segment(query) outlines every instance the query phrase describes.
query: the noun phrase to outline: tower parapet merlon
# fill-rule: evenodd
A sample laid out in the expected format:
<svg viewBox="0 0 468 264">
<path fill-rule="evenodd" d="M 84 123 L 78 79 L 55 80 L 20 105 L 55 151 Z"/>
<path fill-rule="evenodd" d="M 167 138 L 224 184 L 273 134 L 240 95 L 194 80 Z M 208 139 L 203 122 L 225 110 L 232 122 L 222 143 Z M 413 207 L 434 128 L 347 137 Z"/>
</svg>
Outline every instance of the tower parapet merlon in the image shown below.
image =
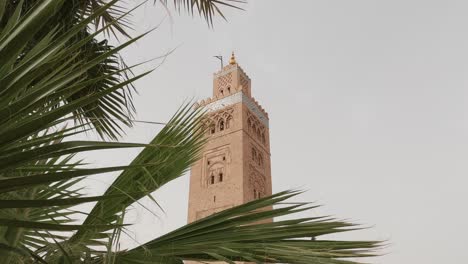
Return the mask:
<svg viewBox="0 0 468 264">
<path fill-rule="evenodd" d="M 202 107 L 210 103 L 215 101 L 232 95 L 236 93 L 241 92 L 243 91 L 243 87 L 241 86 L 237 88 L 233 88 L 232 92 L 230 89 L 229 91 L 225 93 L 212 96 L 202 100 L 196 103 L 195 107 Z"/>
</svg>

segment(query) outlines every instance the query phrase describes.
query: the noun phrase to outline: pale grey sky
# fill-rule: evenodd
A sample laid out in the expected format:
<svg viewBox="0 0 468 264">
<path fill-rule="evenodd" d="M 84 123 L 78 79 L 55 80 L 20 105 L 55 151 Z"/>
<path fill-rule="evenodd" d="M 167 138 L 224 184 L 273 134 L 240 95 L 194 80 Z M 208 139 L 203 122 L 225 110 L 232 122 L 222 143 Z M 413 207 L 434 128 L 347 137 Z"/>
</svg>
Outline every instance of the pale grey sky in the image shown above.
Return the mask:
<svg viewBox="0 0 468 264">
<path fill-rule="evenodd" d="M 243 11 L 225 10 L 230 22 L 216 21 L 214 29 L 208 29 L 203 20 L 173 14 L 173 24 L 167 18 L 157 30 L 123 53 L 129 62 L 137 62 L 158 56 L 173 48 L 178 47 L 159 69 L 136 84 L 139 94 L 135 99 L 139 120 L 166 121 L 187 98 L 202 99 L 211 95 L 212 73 L 220 67 L 213 55 L 223 55 L 227 58 L 233 49 L 236 53 L 238 62 L 251 78 L 253 95 L 270 114 L 273 187 L 275 191 L 298 187 L 309 190 L 299 198 L 305 201 L 316 201 L 324 206 L 311 213 L 316 214 L 329 214 L 367 225 L 372 229 L 337 236 L 346 239 L 388 239 L 390 244 L 383 252 L 387 254 L 372 262 L 393 264 L 412 263 L 459 263 L 468 258 L 466 247 L 468 215 L 465 204 L 468 168 L 468 73 L 468 2 L 448 0 L 319 0 L 250 0 Z M 141 243 L 186 223 L 189 177 L 185 176 L 155 193 L 166 213 L 158 212 L 159 220 L 136 205 L 131 215 L 133 238 Z M 159 24 L 166 13 L 161 7 L 149 4 L 134 13 L 135 27 L 139 33 Z M 107 164 L 103 159 L 111 159 L 113 163 L 128 163 L 136 154 L 135 150 L 88 155 L 88 160 L 101 165 Z M 139 123 L 124 139 L 129 141 L 148 142 L 161 127 Z M 101 176 L 93 181 L 91 192 L 99 192 L 113 177 Z M 126 238 L 123 246 L 134 245 L 130 238 Z"/>
</svg>

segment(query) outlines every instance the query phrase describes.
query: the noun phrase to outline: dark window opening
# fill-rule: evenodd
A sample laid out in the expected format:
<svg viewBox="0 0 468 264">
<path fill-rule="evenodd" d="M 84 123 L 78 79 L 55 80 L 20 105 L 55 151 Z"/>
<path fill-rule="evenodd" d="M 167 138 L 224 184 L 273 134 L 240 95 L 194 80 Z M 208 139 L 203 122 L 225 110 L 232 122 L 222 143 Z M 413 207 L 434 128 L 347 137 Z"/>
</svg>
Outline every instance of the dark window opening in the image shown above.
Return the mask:
<svg viewBox="0 0 468 264">
<path fill-rule="evenodd" d="M 223 173 L 219 173 L 219 181 L 222 182 L 223 180 Z"/>
<path fill-rule="evenodd" d="M 230 87 L 227 88 L 227 89 L 229 93 L 231 92 Z"/>
<path fill-rule="evenodd" d="M 207 161 L 207 164 L 210 165 L 210 161 Z"/>
<path fill-rule="evenodd" d="M 219 127 L 221 132 L 222 131 L 224 130 L 224 121 L 221 121 Z"/>
<path fill-rule="evenodd" d="M 215 125 L 213 124 L 211 125 L 210 126 L 210 133 L 213 134 L 215 133 Z"/>
<path fill-rule="evenodd" d="M 215 195 L 213 201 L 216 202 L 216 197 Z"/>
<path fill-rule="evenodd" d="M 226 159 L 224 155 L 223 157 L 223 161 L 227 160 Z"/>
<path fill-rule="evenodd" d="M 254 190 L 254 199 L 258 198 L 257 197 L 257 192 L 255 188 Z"/>
<path fill-rule="evenodd" d="M 213 184 L 215 183 L 215 179 L 214 175 L 211 175 L 211 178 L 210 183 Z"/>
</svg>

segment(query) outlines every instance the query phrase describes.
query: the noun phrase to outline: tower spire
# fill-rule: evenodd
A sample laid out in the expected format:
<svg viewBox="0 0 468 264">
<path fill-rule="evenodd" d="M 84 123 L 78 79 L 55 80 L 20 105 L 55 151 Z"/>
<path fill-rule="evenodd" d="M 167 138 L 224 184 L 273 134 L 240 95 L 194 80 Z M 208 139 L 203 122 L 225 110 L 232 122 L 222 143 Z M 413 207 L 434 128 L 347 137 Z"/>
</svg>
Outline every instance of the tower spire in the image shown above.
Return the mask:
<svg viewBox="0 0 468 264">
<path fill-rule="evenodd" d="M 231 55 L 230 62 L 228 62 L 232 65 L 233 64 L 237 64 L 234 53 L 233 51 Z"/>
</svg>

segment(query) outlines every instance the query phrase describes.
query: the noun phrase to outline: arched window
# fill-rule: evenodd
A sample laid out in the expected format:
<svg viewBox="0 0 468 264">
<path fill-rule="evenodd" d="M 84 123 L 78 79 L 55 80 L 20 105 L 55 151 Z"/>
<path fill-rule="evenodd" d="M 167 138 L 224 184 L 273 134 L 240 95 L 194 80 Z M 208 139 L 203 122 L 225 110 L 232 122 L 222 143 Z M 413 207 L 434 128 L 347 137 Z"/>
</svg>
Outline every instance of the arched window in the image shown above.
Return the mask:
<svg viewBox="0 0 468 264">
<path fill-rule="evenodd" d="M 223 180 L 223 174 L 221 171 L 219 174 L 219 182 L 222 182 Z"/>
<path fill-rule="evenodd" d="M 210 184 L 214 184 L 215 182 L 215 177 L 213 173 L 212 173 L 210 177 Z"/>
<path fill-rule="evenodd" d="M 224 121 L 222 118 L 219 123 L 219 130 L 222 131 L 224 130 L 224 125 L 225 127 L 224 122 Z"/>
<path fill-rule="evenodd" d="M 232 125 L 233 120 L 232 116 L 229 116 L 226 121 L 226 129 L 229 129 Z"/>
<path fill-rule="evenodd" d="M 231 88 L 229 86 L 227 87 L 228 93 L 231 93 Z"/>
<path fill-rule="evenodd" d="M 210 133 L 210 134 L 214 134 L 216 130 L 215 129 L 215 124 L 212 123 L 210 126 L 210 131 L 209 129 Z"/>
<path fill-rule="evenodd" d="M 263 132 L 261 136 L 262 140 L 262 143 L 265 144 L 266 140 L 265 139 L 265 135 Z"/>
<path fill-rule="evenodd" d="M 220 91 L 221 96 L 222 95 L 224 95 L 224 92 L 222 88 Z"/>
<path fill-rule="evenodd" d="M 258 138 L 260 141 L 261 136 L 260 135 L 260 129 L 259 127 L 256 131 L 257 140 Z"/>
</svg>

